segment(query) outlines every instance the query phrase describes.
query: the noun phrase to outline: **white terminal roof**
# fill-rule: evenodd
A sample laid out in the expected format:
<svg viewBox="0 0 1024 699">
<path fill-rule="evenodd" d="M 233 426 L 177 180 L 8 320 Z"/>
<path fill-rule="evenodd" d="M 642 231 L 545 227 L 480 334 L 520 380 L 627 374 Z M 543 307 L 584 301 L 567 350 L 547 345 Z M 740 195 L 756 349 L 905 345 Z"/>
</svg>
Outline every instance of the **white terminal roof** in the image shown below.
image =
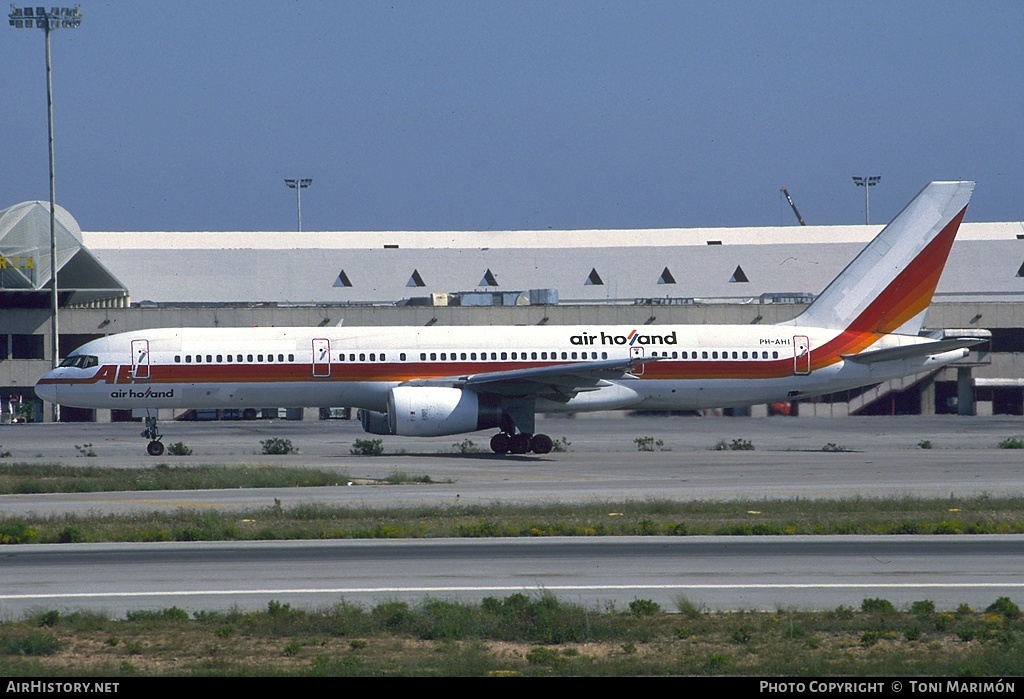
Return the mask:
<svg viewBox="0 0 1024 699">
<path fill-rule="evenodd" d="M 128 287 L 133 301 L 196 302 L 384 303 L 435 293 L 557 288 L 561 302 L 688 298 L 745 301 L 765 293 L 802 292 L 818 294 L 883 226 L 832 226 L 626 230 L 422 232 L 82 232 L 85 246 Z M 938 288 L 937 299 L 1024 301 L 1024 223 L 963 223 Z"/>
</svg>

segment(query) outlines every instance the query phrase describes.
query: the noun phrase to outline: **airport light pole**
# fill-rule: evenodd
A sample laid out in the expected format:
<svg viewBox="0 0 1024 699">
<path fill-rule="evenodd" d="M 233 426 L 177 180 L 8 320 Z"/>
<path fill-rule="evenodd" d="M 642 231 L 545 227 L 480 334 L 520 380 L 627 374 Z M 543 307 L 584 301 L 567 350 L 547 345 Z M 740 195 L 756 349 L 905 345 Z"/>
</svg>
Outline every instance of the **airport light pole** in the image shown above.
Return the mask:
<svg viewBox="0 0 1024 699">
<path fill-rule="evenodd" d="M 297 202 L 297 228 L 298 232 L 301 232 L 301 190 L 308 187 L 312 184 L 312 178 L 307 178 L 291 179 L 285 178 L 285 183 L 288 187 L 296 190 Z"/>
<path fill-rule="evenodd" d="M 853 176 L 852 178 L 856 186 L 864 187 L 865 193 L 865 225 L 869 224 L 869 188 L 877 185 L 881 178 L 880 176 L 871 176 L 861 177 Z"/>
<path fill-rule="evenodd" d="M 80 24 L 82 16 L 79 4 L 72 7 L 31 7 L 19 8 L 12 4 L 9 19 L 10 26 L 17 28 L 39 28 L 44 30 L 48 125 L 49 182 L 50 206 L 50 254 L 51 294 L 51 362 L 53 369 L 59 365 L 58 301 L 57 267 L 57 252 L 55 226 L 54 131 L 50 33 L 57 28 L 77 28 Z M 53 403 L 53 422 L 59 421 L 60 413 L 59 404 Z"/>
</svg>

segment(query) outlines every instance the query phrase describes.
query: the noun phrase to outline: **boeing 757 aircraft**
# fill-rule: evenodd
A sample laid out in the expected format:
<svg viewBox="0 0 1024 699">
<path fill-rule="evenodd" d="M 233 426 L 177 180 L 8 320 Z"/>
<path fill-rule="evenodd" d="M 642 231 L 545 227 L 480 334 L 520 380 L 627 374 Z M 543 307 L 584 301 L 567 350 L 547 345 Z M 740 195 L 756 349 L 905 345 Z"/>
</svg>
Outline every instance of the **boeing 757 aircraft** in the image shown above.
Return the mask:
<svg viewBox="0 0 1024 699">
<path fill-rule="evenodd" d="M 113 335 L 84 344 L 38 382 L 36 392 L 44 400 L 83 408 L 152 409 L 144 433 L 151 456 L 163 453 L 155 415 L 158 408 L 318 407 L 350 406 L 359 408 L 363 429 L 373 434 L 429 437 L 497 429 L 489 443 L 494 453 L 548 453 L 553 441 L 535 429 L 537 413 L 633 409 L 668 410 L 730 407 L 807 398 L 935 369 L 966 356 L 973 339 L 934 340 L 918 334 L 975 184 L 953 180 L 928 184 L 796 319 L 769 326 L 610 326 L 311 328 L 189 328 L 144 330 Z"/>
</svg>

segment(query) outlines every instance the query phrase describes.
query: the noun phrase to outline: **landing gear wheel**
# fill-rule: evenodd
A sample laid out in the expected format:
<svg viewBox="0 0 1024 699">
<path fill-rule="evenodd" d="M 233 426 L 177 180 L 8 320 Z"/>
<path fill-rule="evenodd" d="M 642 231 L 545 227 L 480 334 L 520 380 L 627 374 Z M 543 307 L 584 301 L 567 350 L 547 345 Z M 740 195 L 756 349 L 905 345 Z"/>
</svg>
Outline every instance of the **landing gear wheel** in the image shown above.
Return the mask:
<svg viewBox="0 0 1024 699">
<path fill-rule="evenodd" d="M 531 447 L 533 452 L 539 454 L 546 454 L 551 452 L 553 444 L 551 439 L 548 435 L 542 434 L 535 434 L 531 440 Z"/>
<path fill-rule="evenodd" d="M 510 451 L 514 454 L 525 454 L 529 452 L 531 448 L 531 435 L 522 433 L 518 433 L 511 438 Z"/>
<path fill-rule="evenodd" d="M 157 425 L 157 418 L 153 416 L 147 416 L 145 419 L 145 429 L 141 432 L 141 436 L 150 440 L 147 446 L 147 453 L 152 456 L 161 456 L 164 452 L 164 446 L 160 441 L 161 437 Z"/>
<path fill-rule="evenodd" d="M 490 447 L 495 454 L 505 454 L 509 452 L 511 447 L 511 436 L 506 433 L 501 432 L 492 436 L 490 443 Z"/>
</svg>

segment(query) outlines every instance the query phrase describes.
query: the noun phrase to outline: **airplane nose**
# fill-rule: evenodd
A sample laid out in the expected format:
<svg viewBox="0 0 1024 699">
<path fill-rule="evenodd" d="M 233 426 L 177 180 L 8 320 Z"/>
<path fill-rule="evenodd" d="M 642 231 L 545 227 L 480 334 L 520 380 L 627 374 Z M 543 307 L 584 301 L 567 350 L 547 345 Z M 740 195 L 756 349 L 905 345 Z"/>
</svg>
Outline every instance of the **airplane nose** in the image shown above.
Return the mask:
<svg viewBox="0 0 1024 699">
<path fill-rule="evenodd" d="M 43 377 L 35 386 L 35 393 L 41 399 L 50 403 L 57 403 L 57 388 L 56 384 L 50 383 L 44 383 L 48 375 Z"/>
</svg>

